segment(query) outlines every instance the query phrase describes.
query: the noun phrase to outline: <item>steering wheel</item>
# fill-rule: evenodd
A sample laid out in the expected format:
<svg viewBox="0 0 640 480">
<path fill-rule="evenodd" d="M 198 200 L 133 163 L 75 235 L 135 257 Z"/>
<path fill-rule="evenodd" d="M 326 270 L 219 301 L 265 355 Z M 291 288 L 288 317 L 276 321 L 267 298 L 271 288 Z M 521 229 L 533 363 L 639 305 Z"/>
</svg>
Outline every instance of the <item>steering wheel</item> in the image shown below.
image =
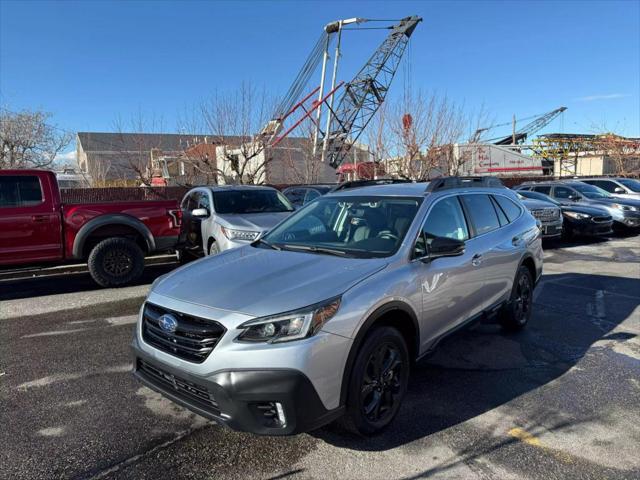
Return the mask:
<svg viewBox="0 0 640 480">
<path fill-rule="evenodd" d="M 399 237 L 391 231 L 389 230 L 386 230 L 379 232 L 377 236 L 378 238 L 389 239 L 396 241 L 398 241 Z"/>
</svg>

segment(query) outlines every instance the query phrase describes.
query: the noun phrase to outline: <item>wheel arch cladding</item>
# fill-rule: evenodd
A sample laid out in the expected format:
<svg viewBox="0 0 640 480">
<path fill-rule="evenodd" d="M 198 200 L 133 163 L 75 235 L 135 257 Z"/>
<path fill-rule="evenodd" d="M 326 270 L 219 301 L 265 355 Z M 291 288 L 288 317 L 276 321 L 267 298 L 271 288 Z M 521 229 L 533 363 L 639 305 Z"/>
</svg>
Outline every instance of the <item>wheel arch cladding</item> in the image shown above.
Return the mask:
<svg viewBox="0 0 640 480">
<path fill-rule="evenodd" d="M 419 329 L 417 317 L 412 308 L 404 302 L 398 301 L 393 301 L 383 305 L 377 309 L 367 318 L 358 331 L 355 337 L 348 355 L 341 384 L 340 401 L 340 405 L 346 404 L 349 383 L 352 369 L 358 352 L 367 334 L 374 328 L 381 326 L 390 326 L 396 328 L 401 334 L 405 340 L 411 360 L 415 360 L 418 356 L 420 339 L 419 334 Z"/>
<path fill-rule="evenodd" d="M 107 214 L 94 218 L 81 227 L 75 237 L 74 241 L 72 254 L 74 258 L 79 259 L 88 257 L 87 246 L 92 247 L 91 239 L 93 238 L 97 240 L 92 243 L 97 244 L 100 240 L 111 237 L 122 236 L 133 233 L 138 236 L 140 241 L 136 241 L 144 252 L 151 252 L 155 250 L 155 241 L 153 235 L 147 226 L 143 222 L 136 218 L 125 214 Z M 96 234 L 100 235 L 96 239 Z"/>
</svg>

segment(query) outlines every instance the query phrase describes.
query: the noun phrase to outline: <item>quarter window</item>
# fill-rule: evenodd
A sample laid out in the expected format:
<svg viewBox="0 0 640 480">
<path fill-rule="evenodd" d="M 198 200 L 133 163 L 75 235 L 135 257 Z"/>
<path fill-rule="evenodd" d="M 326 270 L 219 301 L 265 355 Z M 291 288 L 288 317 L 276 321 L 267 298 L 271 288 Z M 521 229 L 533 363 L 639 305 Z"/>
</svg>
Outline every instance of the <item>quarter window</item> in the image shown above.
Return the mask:
<svg viewBox="0 0 640 480">
<path fill-rule="evenodd" d="M 38 205 L 43 202 L 42 190 L 38 176 L 17 175 L 15 176 L 0 176 L 0 207 L 26 207 Z"/>
<path fill-rule="evenodd" d="M 462 195 L 463 202 L 470 216 L 470 220 L 474 227 L 475 235 L 481 235 L 499 228 L 500 224 L 494 207 L 489 196 L 485 194 Z"/>
<path fill-rule="evenodd" d="M 493 197 L 508 219 L 509 222 L 513 222 L 521 213 L 521 208 L 511 200 L 501 195 L 497 195 Z"/>
</svg>

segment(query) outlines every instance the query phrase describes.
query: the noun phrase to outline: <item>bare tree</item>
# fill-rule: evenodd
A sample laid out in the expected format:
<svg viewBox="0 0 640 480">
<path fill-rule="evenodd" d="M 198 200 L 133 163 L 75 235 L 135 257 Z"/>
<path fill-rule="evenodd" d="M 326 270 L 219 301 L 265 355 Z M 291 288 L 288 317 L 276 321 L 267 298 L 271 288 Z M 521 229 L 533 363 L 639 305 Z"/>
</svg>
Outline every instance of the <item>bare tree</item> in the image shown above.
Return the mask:
<svg viewBox="0 0 640 480">
<path fill-rule="evenodd" d="M 212 135 L 214 143 L 220 145 L 217 151 L 217 170 L 225 183 L 251 184 L 263 183 L 266 178 L 266 167 L 273 157 L 267 146 L 265 138 L 258 134 L 270 118 L 271 114 L 274 110 L 273 103 L 264 90 L 259 90 L 249 82 L 243 82 L 236 90 L 226 94 L 216 94 L 208 101 L 202 104 L 200 110 L 208 130 Z"/>
<path fill-rule="evenodd" d="M 52 113 L 36 110 L 24 110 L 20 112 L 14 112 L 4 109 L 0 109 L 0 168 L 42 168 L 50 166 L 54 161 L 57 154 L 61 152 L 70 142 L 72 137 L 71 133 L 60 129 L 49 123 L 52 117 Z"/>
<path fill-rule="evenodd" d="M 465 129 L 467 121 L 463 113 L 463 109 L 445 96 L 440 96 L 435 93 L 426 94 L 420 91 L 415 94 L 409 93 L 382 112 L 383 116 L 378 119 L 372 132 L 375 157 L 387 156 L 391 158 L 388 170 L 390 174 L 406 179 L 415 180 L 424 180 L 448 172 L 453 164 L 453 144 L 459 141 Z"/>
</svg>

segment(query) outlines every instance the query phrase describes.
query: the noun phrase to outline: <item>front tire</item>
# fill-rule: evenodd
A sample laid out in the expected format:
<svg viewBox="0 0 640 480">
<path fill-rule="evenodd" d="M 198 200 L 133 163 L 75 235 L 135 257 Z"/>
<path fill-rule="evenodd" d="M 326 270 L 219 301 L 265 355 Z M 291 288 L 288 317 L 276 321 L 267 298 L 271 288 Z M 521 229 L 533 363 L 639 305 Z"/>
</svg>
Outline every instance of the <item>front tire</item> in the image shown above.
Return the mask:
<svg viewBox="0 0 640 480">
<path fill-rule="evenodd" d="M 88 268 L 91 275 L 95 282 L 103 287 L 119 287 L 130 283 L 136 280 L 141 276 L 144 269 L 144 253 L 135 242 L 127 238 L 117 237 L 113 237 L 100 241 L 91 251 L 88 260 Z"/>
<path fill-rule="evenodd" d="M 368 334 L 358 353 L 352 369 L 348 388 L 347 411 L 344 422 L 348 429 L 363 435 L 370 435 L 380 431 L 390 424 L 398 412 L 406 392 L 409 376 L 409 355 L 406 343 L 399 331 L 392 327 L 385 326 L 377 328 Z"/>
<path fill-rule="evenodd" d="M 211 256 L 216 255 L 221 252 L 219 246 L 215 240 L 211 240 L 209 245 L 208 252 L 208 256 Z"/>
<path fill-rule="evenodd" d="M 500 322 L 503 328 L 508 331 L 518 331 L 523 329 L 526 325 L 531 317 L 533 301 L 533 293 L 534 285 L 532 276 L 529 270 L 525 265 L 520 266 L 516 275 L 510 298 L 503 310 L 500 317 Z"/>
</svg>

